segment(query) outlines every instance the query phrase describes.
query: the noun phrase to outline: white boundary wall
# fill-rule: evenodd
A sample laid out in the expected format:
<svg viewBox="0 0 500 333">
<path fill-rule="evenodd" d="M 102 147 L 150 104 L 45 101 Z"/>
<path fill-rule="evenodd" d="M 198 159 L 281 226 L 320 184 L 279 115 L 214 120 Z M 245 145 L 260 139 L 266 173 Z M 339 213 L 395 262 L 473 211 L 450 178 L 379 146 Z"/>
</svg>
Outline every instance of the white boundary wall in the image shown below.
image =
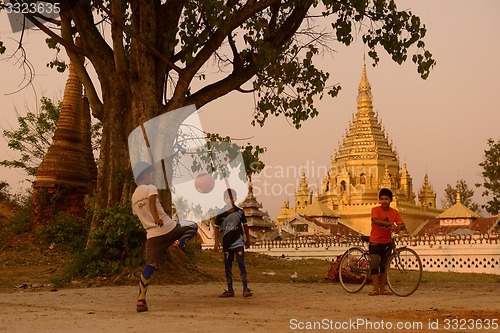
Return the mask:
<svg viewBox="0 0 500 333">
<path fill-rule="evenodd" d="M 396 239 L 397 246 L 407 246 L 415 250 L 420 256 L 425 271 L 484 273 L 500 275 L 500 238 L 498 234 L 487 234 L 483 235 L 428 236 L 419 237 L 407 236 Z M 280 241 L 264 241 L 254 244 L 247 251 L 260 253 L 272 256 L 286 257 L 292 259 L 306 259 L 310 258 L 331 260 L 342 254 L 351 246 L 367 246 L 357 238 L 333 237 L 317 237 L 315 238 L 304 238 Z"/>
</svg>

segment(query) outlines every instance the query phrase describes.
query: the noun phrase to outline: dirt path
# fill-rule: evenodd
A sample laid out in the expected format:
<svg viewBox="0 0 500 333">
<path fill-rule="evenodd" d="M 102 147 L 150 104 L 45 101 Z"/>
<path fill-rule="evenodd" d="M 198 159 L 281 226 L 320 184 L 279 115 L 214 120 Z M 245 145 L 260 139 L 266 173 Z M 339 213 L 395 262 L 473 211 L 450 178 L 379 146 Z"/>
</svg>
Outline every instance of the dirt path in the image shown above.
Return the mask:
<svg viewBox="0 0 500 333">
<path fill-rule="evenodd" d="M 244 299 L 239 292 L 234 299 L 221 299 L 217 297 L 223 285 L 211 283 L 200 285 L 151 286 L 149 293 L 150 312 L 144 313 L 135 313 L 136 287 L 112 287 L 77 289 L 62 289 L 58 291 L 27 291 L 0 295 L 0 332 L 219 332 L 391 332 L 399 331 L 396 326 L 402 324 L 409 328 L 403 332 L 500 332 L 500 328 L 484 330 L 486 319 L 497 319 L 492 323 L 500 321 L 498 298 L 500 291 L 500 284 L 455 284 L 451 283 L 425 284 L 413 295 L 407 298 L 392 296 L 368 297 L 369 287 L 358 294 L 346 294 L 338 284 L 255 284 L 251 286 L 255 292 L 254 297 Z M 459 329 L 466 319 L 478 319 L 473 325 L 467 322 L 464 329 Z M 322 325 L 319 330 L 305 329 L 313 327 L 315 321 Z M 477 322 L 483 323 L 483 329 L 478 329 Z M 353 322 L 361 325 L 353 327 Z"/>
</svg>

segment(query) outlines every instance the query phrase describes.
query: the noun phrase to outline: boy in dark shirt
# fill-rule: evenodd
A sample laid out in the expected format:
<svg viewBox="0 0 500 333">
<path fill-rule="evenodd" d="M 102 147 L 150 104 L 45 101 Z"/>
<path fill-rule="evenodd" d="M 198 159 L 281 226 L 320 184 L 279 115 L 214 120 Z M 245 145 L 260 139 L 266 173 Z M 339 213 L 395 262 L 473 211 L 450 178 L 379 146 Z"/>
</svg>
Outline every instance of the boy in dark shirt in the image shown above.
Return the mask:
<svg viewBox="0 0 500 333">
<path fill-rule="evenodd" d="M 222 237 L 222 247 L 224 254 L 225 271 L 228 288 L 220 297 L 225 298 L 230 297 L 234 297 L 234 292 L 232 278 L 232 263 L 235 256 L 239 268 L 243 286 L 243 297 L 249 297 L 253 295 L 251 291 L 248 287 L 246 266 L 244 260 L 244 247 L 250 247 L 250 237 L 246 219 L 243 210 L 236 206 L 234 202 L 236 199 L 236 191 L 232 189 L 227 189 L 224 194 L 225 207 L 220 210 L 215 220 L 215 240 L 214 251 L 219 251 L 220 234 Z M 245 233 L 245 241 L 243 235 L 243 229 Z"/>
</svg>

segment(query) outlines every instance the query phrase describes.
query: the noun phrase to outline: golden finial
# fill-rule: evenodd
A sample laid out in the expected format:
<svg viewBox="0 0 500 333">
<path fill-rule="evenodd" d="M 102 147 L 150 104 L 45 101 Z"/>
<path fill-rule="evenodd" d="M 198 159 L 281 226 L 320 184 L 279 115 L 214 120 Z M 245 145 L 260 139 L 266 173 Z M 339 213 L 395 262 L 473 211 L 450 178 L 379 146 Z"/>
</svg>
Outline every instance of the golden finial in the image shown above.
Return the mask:
<svg viewBox="0 0 500 333">
<path fill-rule="evenodd" d="M 370 84 L 367 78 L 366 68 L 366 64 L 364 64 L 363 67 L 363 69 L 361 81 L 358 87 L 359 92 L 363 91 L 368 92 L 370 92 L 371 88 Z"/>
<path fill-rule="evenodd" d="M 461 203 L 461 192 L 459 184 L 461 183 L 457 182 L 456 193 L 456 203 Z"/>
</svg>

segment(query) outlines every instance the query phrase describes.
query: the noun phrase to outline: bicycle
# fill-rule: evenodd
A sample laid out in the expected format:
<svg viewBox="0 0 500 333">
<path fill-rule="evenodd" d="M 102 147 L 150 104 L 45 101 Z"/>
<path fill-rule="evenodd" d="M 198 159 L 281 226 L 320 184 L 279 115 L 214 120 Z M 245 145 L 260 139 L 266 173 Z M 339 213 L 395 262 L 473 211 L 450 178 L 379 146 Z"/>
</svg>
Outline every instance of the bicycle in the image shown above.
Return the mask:
<svg viewBox="0 0 500 333">
<path fill-rule="evenodd" d="M 394 294 L 401 297 L 406 297 L 412 294 L 417 290 L 422 278 L 422 263 L 417 253 L 413 250 L 404 246 L 397 248 L 393 241 L 391 244 L 391 253 L 386 264 L 386 271 L 387 285 Z M 350 293 L 357 293 L 365 286 L 370 275 L 370 261 L 369 252 L 367 248 L 355 246 L 348 249 L 343 255 L 340 262 L 339 273 L 339 280 L 344 290 Z M 363 242 L 369 242 L 369 236 L 360 236 Z"/>
</svg>

